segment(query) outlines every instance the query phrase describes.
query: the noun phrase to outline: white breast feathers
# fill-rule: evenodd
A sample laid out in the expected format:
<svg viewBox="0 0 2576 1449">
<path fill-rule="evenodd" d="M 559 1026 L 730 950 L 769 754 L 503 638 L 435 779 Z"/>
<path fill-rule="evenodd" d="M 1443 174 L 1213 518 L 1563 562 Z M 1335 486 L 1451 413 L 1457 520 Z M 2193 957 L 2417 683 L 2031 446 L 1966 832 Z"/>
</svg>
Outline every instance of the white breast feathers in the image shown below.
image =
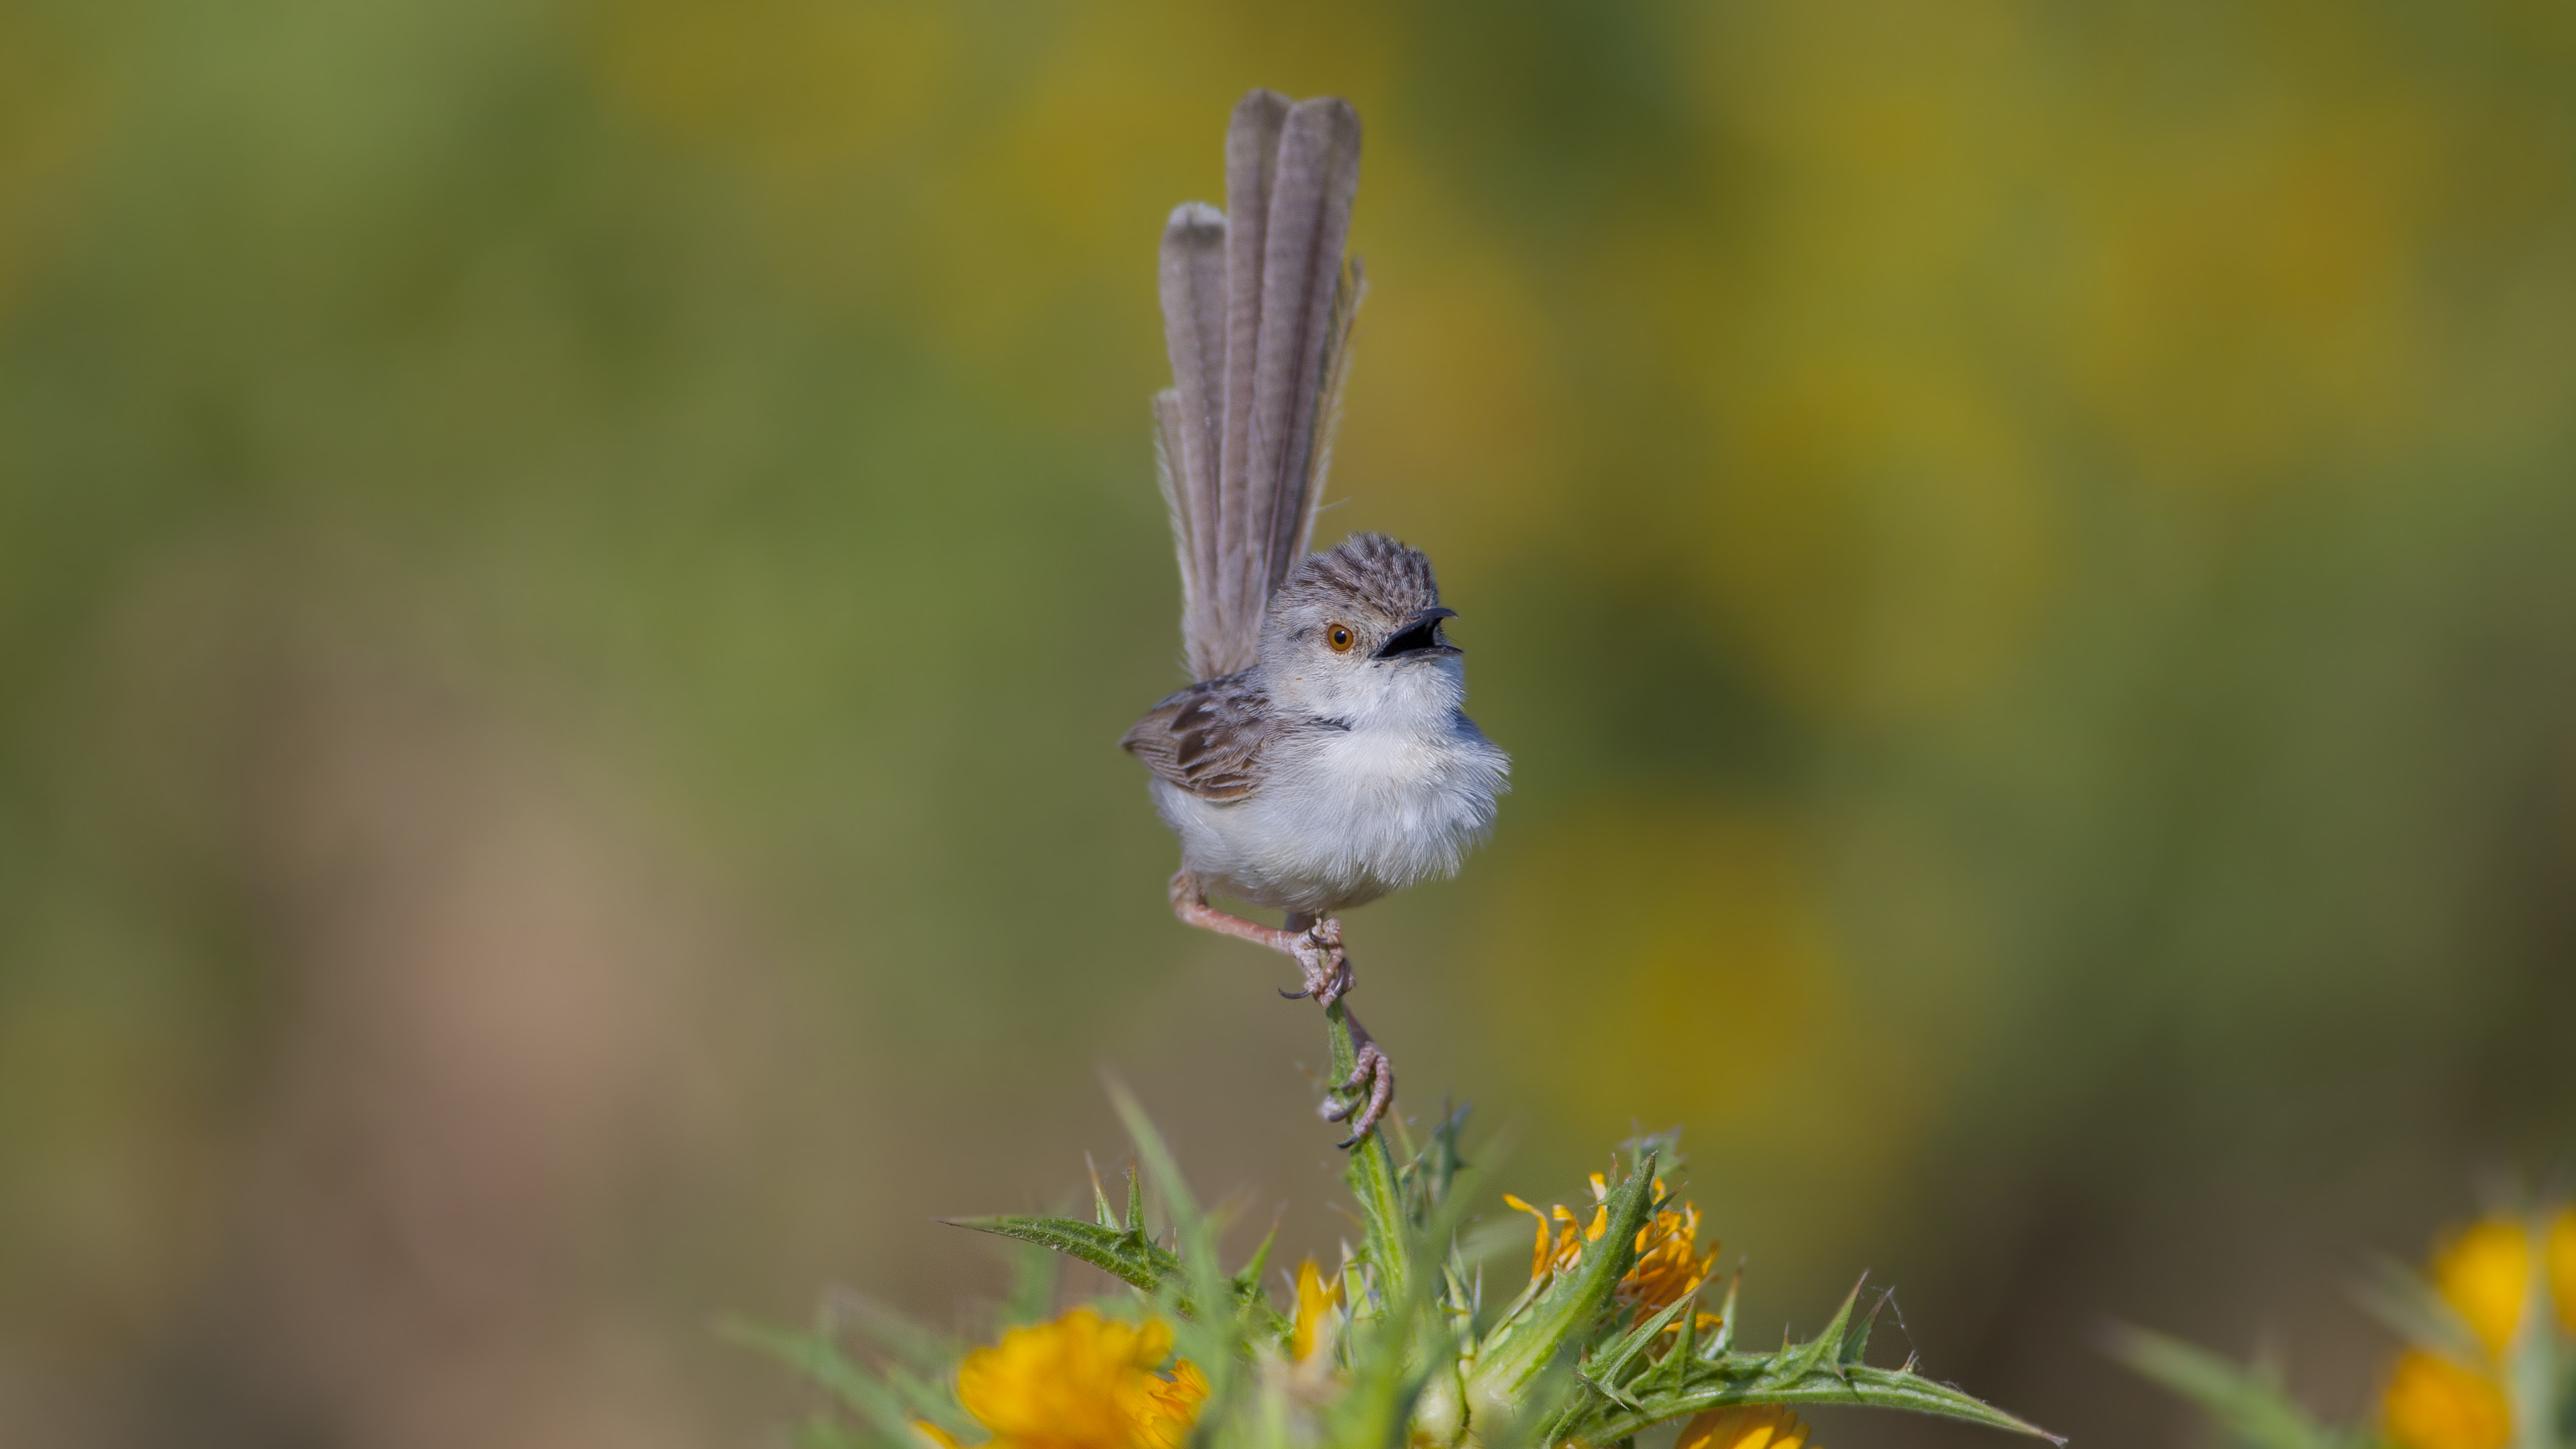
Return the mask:
<svg viewBox="0 0 2576 1449">
<path fill-rule="evenodd" d="M 1185 862 L 1208 891 L 1318 918 L 1423 881 L 1455 874 L 1465 854 L 1491 830 L 1498 796 L 1507 788 L 1508 757 L 1454 708 L 1439 728 L 1425 729 L 1421 719 L 1371 719 L 1353 724 L 1318 722 L 1273 743 L 1261 789 L 1249 799 L 1212 803 L 1157 780 L 1157 809 L 1181 837 Z"/>
</svg>

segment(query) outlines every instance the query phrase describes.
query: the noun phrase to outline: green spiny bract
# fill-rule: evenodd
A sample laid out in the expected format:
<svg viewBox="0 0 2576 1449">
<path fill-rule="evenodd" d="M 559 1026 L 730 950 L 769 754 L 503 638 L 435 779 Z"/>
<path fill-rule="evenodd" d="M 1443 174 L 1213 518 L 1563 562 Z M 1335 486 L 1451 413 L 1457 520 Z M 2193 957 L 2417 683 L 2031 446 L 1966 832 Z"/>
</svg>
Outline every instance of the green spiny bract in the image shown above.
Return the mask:
<svg viewBox="0 0 2576 1449">
<path fill-rule="evenodd" d="M 1915 1371 L 1866 1363 L 1871 1326 L 1887 1298 L 1856 1285 L 1820 1335 L 1760 1354 L 1735 1343 L 1735 1284 L 1730 1282 L 1718 1318 L 1704 1328 L 1698 1286 L 1671 1303 L 1632 1302 L 1621 1287 L 1637 1261 L 1641 1231 L 1668 1205 L 1656 1172 L 1675 1157 L 1669 1137 L 1629 1144 L 1601 1201 L 1599 1225 L 1498 1312 L 1482 1314 L 1482 1277 L 1459 1243 L 1474 1174 L 1459 1151 L 1464 1111 L 1444 1116 L 1420 1149 L 1391 1150 L 1382 1130 L 1354 1145 L 1345 1173 L 1364 1233 L 1338 1274 L 1340 1304 L 1306 1363 L 1295 1358 L 1296 1316 L 1276 1309 L 1261 1284 L 1270 1242 L 1233 1274 L 1218 1267 L 1213 1226 L 1183 1182 L 1164 1143 L 1127 1094 L 1112 1088 L 1146 1172 L 1132 1173 L 1123 1217 L 1095 1183 L 1093 1218 L 1010 1216 L 952 1221 L 1090 1264 L 1129 1284 L 1135 1297 L 1102 1311 L 1155 1314 L 1174 1324 L 1176 1356 L 1192 1362 L 1209 1384 L 1191 1442 L 1230 1449 L 1382 1449 L 1411 1442 L 1479 1448 L 1616 1443 L 1644 1429 L 1732 1405 L 1858 1405 L 1934 1415 L 2035 1436 L 2043 1431 Z M 952 1391 L 961 1345 L 886 1344 L 886 1324 L 868 1321 L 888 1359 L 873 1373 L 844 1358 L 827 1323 L 808 1335 L 736 1325 L 733 1335 L 786 1360 L 828 1391 L 853 1423 L 817 1419 L 801 1437 L 815 1446 L 924 1444 L 914 1420 L 953 1435 L 978 1433 Z M 1145 1228 L 1146 1180 L 1162 1205 L 1166 1244 Z M 1332 1014 L 1336 1063 L 1349 1054 L 1347 1027 Z"/>
</svg>

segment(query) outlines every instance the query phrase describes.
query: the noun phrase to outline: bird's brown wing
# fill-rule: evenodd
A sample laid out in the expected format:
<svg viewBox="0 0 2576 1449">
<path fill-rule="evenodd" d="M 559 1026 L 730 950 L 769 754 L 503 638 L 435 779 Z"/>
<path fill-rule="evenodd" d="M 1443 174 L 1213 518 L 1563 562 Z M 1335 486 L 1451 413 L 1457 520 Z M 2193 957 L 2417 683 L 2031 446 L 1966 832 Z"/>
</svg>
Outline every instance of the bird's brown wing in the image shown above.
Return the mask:
<svg viewBox="0 0 2576 1449">
<path fill-rule="evenodd" d="M 1162 779 L 1201 798 L 1219 802 L 1246 799 L 1258 789 L 1264 775 L 1262 749 L 1278 734 L 1279 724 L 1259 690 L 1234 676 L 1196 684 L 1162 701 L 1122 737 L 1121 746 L 1140 758 Z"/>
</svg>

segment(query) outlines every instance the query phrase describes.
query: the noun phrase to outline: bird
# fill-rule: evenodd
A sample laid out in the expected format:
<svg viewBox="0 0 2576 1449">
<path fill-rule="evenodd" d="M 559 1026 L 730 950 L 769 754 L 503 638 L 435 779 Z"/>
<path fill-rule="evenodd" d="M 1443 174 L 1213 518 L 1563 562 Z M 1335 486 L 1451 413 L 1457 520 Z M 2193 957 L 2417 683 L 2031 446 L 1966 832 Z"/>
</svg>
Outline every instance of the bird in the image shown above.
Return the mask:
<svg viewBox="0 0 2576 1449">
<path fill-rule="evenodd" d="M 1389 537 L 1363 532 L 1310 556 L 1365 272 L 1344 250 L 1357 186 L 1361 131 L 1355 108 L 1337 96 L 1297 100 L 1256 88 L 1233 108 L 1226 139 L 1226 208 L 1187 202 L 1170 213 L 1160 244 L 1159 289 L 1174 384 L 1154 397 L 1159 480 L 1180 565 L 1184 661 L 1195 682 L 1157 703 L 1120 741 L 1149 768 L 1152 804 L 1180 841 L 1182 863 L 1168 890 L 1180 920 L 1281 951 L 1299 963 L 1304 989 L 1280 994 L 1333 1007 L 1355 984 L 1337 913 L 1458 870 L 1466 853 L 1490 835 L 1510 760 L 1465 714 L 1462 652 L 1443 631 L 1450 618 L 1426 555 Z M 1393 1101 L 1396 1076 L 1387 1055 L 1344 1006 L 1356 1064 L 1319 1110 L 1350 1129 L 1345 1149 L 1371 1134 Z M 1277 929 L 1209 905 L 1211 895 L 1284 913 Z"/>
</svg>

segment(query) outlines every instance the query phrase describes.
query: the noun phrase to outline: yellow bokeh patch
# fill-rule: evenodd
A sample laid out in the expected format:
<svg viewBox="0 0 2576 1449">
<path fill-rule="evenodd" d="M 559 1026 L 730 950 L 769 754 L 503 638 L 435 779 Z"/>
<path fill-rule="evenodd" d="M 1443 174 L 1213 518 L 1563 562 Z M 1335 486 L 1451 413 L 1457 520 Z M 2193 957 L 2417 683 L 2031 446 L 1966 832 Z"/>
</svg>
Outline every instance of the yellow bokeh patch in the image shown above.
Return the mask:
<svg viewBox="0 0 2576 1449">
<path fill-rule="evenodd" d="M 1578 1129 L 1620 1130 L 1640 1121 L 1684 1121 L 1718 1131 L 1730 1142 L 1777 1148 L 1829 1175 L 1868 1170 L 1871 1143 L 1901 1139 L 1914 1120 L 1873 1097 L 1896 1066 L 1883 1029 L 1859 1008 L 1806 851 L 1791 831 L 1767 819 L 1633 803 L 1552 825 L 1514 860 L 1481 942 L 1491 985 L 1483 994 L 1494 1045 L 1514 1061 L 1609 1064 L 1547 1076 L 1556 1105 Z M 1827 1123 L 1835 1127 L 1831 1151 L 1820 1146 Z"/>
</svg>

